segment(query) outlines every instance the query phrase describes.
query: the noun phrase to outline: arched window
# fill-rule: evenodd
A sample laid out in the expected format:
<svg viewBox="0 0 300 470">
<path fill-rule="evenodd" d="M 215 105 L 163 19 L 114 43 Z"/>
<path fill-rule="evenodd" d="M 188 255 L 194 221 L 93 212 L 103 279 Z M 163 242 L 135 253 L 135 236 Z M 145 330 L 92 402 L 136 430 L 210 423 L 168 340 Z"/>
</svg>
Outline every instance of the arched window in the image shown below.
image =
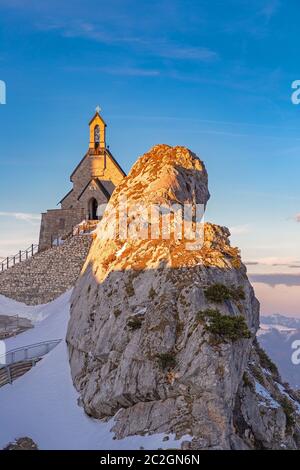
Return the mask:
<svg viewBox="0 0 300 470">
<path fill-rule="evenodd" d="M 96 199 L 95 198 L 91 198 L 89 201 L 88 206 L 88 214 L 89 220 L 97 220 L 98 218 L 97 213 L 98 207 L 98 203 Z"/>
<path fill-rule="evenodd" d="M 100 129 L 99 125 L 96 125 L 94 129 L 94 138 L 95 148 L 97 148 L 99 146 L 100 142 Z"/>
</svg>

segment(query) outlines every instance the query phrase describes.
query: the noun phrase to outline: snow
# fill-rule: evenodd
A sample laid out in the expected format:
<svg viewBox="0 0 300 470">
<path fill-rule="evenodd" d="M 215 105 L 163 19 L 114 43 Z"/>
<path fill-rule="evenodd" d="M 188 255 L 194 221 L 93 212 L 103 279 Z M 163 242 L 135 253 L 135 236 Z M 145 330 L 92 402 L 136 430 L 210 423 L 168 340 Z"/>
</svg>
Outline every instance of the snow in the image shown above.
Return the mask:
<svg viewBox="0 0 300 470">
<path fill-rule="evenodd" d="M 280 404 L 275 400 L 273 398 L 266 388 L 262 386 L 259 382 L 256 381 L 255 384 L 255 389 L 256 393 L 262 397 L 267 403 L 267 405 L 271 407 L 272 408 L 280 408 Z M 262 401 L 258 404 L 266 405 L 266 403 Z"/>
<path fill-rule="evenodd" d="M 298 402 L 289 395 L 286 391 L 283 385 L 278 383 L 277 384 L 277 385 L 281 393 L 285 395 L 293 404 L 298 414 L 299 412 L 300 414 L 300 403 Z"/>
<path fill-rule="evenodd" d="M 19 302 L 15 301 L 4 296 L 0 294 L 0 314 L 2 315 L 13 316 L 17 315 L 20 317 L 27 318 L 34 323 L 44 320 L 52 312 L 47 304 L 35 306 L 29 306 Z"/>
<path fill-rule="evenodd" d="M 134 314 L 137 315 L 145 315 L 146 311 L 147 311 L 147 307 L 143 307 L 141 308 L 137 310 L 136 310 Z"/>
<path fill-rule="evenodd" d="M 127 246 L 127 242 L 120 248 L 122 249 L 119 249 L 116 253 L 116 257 L 120 257 L 123 253 L 125 250 Z"/>
<path fill-rule="evenodd" d="M 297 330 L 294 328 L 289 327 L 278 324 L 265 324 L 261 323 L 260 325 L 260 329 L 258 331 L 257 335 L 260 336 L 264 334 L 268 333 L 273 329 L 274 329 L 281 333 L 295 333 Z"/>
<path fill-rule="evenodd" d="M 59 449 L 132 450 L 142 448 L 147 449 L 180 448 L 181 442 L 191 440 L 191 436 L 184 436 L 179 440 L 175 440 L 175 435 L 169 435 L 169 441 L 162 441 L 166 434 L 160 434 L 144 436 L 131 436 L 121 440 L 114 440 L 114 434 L 110 431 L 114 422 L 114 417 L 107 423 L 89 418 L 78 404 L 78 394 L 73 386 L 69 367 L 67 347 L 65 341 L 62 342 L 48 354 L 30 371 L 12 384 L 0 388 L 0 414 L 1 418 L 0 437 L 0 448 L 20 437 L 28 436 L 35 441 L 40 449 L 61 450 Z M 44 316 L 44 320 L 39 321 L 34 328 L 6 341 L 7 348 L 11 349 L 46 340 L 53 339 L 65 338 L 69 316 L 71 290 L 54 301 L 41 307 Z M 0 304 L 5 307 L 7 312 L 14 311 L 16 306 L 35 319 L 37 308 L 24 306 L 8 299 L 2 298 Z"/>
<path fill-rule="evenodd" d="M 65 240 L 62 238 L 61 237 L 54 239 L 52 242 L 52 246 L 54 247 L 63 245 Z"/>
</svg>

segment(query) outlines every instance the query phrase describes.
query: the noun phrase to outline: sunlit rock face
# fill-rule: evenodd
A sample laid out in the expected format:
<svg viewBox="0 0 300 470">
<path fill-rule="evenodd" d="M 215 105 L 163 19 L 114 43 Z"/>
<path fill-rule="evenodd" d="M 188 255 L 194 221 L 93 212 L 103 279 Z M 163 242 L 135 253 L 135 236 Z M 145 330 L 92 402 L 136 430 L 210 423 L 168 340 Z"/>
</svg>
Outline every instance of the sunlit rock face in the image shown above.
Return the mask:
<svg viewBox="0 0 300 470">
<path fill-rule="evenodd" d="M 151 223 L 140 206 L 199 204 L 205 206 L 209 197 L 205 166 L 194 153 L 183 147 L 158 145 L 139 158 L 129 174 L 116 189 L 105 212 L 80 278 L 74 290 L 67 338 L 72 376 L 86 412 L 96 418 L 109 418 L 116 415 L 113 430 L 119 439 L 129 435 L 153 433 L 175 433 L 177 437 L 188 436 L 181 445 L 185 448 L 228 449 L 297 447 L 295 425 L 292 434 L 287 425 L 287 416 L 276 400 L 280 401 L 282 396 L 272 374 L 266 374 L 262 369 L 253 343 L 259 322 L 259 306 L 237 249 L 230 246 L 228 228 L 206 223 L 200 246 L 189 244 L 184 236 L 176 237 L 172 228 L 170 238 L 159 235 L 155 237 L 124 237 L 126 230 L 139 219 L 138 227 L 144 235 L 162 228 L 162 221 Z M 217 310 L 222 317 L 243 317 L 249 334 L 233 340 L 223 335 L 213 333 L 201 314 L 206 309 Z M 221 284 L 240 291 L 242 296 L 221 301 L 207 297 L 206 288 Z M 115 220 L 123 220 L 125 209 L 121 207 L 125 199 L 128 215 L 117 233 Z M 256 387 L 258 377 L 262 388 Z M 278 406 L 270 402 L 269 395 Z"/>
</svg>

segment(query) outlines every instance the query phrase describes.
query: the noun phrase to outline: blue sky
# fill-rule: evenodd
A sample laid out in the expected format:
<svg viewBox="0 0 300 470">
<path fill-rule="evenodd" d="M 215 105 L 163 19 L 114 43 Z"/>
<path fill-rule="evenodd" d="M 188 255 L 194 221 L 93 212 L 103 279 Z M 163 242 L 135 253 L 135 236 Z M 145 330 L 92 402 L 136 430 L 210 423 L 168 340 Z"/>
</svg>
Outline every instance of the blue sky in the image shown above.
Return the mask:
<svg viewBox="0 0 300 470">
<path fill-rule="evenodd" d="M 299 177 L 300 163 L 300 107 L 291 103 L 291 82 L 300 78 L 298 50 L 300 4 L 295 0 L 229 0 L 225 1 L 201 0 L 149 0 L 72 1 L 0 0 L 0 79 L 7 83 L 7 105 L 0 105 L 0 257 L 13 253 L 38 238 L 38 214 L 48 208 L 53 208 L 69 188 L 69 175 L 88 147 L 88 122 L 98 103 L 108 124 L 108 142 L 113 153 L 127 172 L 138 156 L 157 143 L 185 145 L 194 151 L 204 160 L 208 170 L 211 196 L 207 212 L 207 220 L 231 227 L 233 244 L 240 246 L 249 271 L 262 276 L 280 274 L 285 285 L 285 273 L 294 276 L 296 286 L 300 275 L 299 221 L 300 197 Z M 295 292 L 293 307 L 286 307 L 285 313 L 300 313 L 300 297 Z M 274 291 L 274 286 L 264 278 L 263 284 Z"/>
</svg>

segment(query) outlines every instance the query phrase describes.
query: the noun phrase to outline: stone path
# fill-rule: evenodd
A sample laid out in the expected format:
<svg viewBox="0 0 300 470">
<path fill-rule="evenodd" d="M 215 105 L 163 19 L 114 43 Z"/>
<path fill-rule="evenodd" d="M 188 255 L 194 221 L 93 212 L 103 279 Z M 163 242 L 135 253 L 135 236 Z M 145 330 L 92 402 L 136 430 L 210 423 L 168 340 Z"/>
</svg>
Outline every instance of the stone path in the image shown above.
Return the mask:
<svg viewBox="0 0 300 470">
<path fill-rule="evenodd" d="M 85 235 L 72 237 L 64 242 L 61 246 L 51 248 L 43 252 L 39 253 L 32 258 L 17 265 L 7 270 L 0 274 L 0 294 L 24 303 L 28 305 L 36 305 L 48 303 L 73 287 L 79 275 L 90 248 L 92 240 L 92 235 Z"/>
</svg>

